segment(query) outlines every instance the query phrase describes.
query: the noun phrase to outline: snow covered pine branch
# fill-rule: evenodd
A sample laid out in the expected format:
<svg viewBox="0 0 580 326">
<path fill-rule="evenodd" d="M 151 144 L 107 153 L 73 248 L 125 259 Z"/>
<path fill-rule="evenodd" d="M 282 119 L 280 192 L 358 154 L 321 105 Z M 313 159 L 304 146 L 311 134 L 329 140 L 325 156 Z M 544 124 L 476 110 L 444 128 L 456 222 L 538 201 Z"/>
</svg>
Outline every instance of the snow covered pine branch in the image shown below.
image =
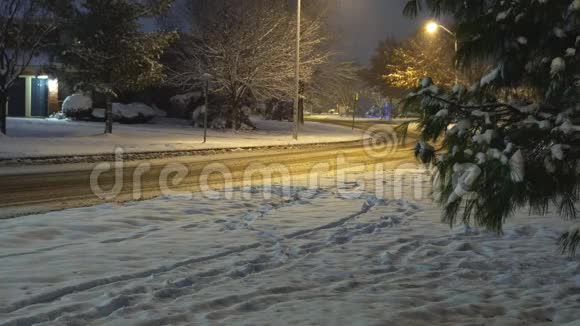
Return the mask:
<svg viewBox="0 0 580 326">
<path fill-rule="evenodd" d="M 574 219 L 578 216 L 575 204 L 579 198 L 578 161 L 580 157 L 580 65 L 578 51 L 580 44 L 579 22 L 580 16 L 580 0 L 530 0 L 526 1 L 507 1 L 473 4 L 458 0 L 454 11 L 460 43 L 458 59 L 464 69 L 468 69 L 472 63 L 487 59 L 495 67 L 472 86 L 455 85 L 452 89 L 437 87 L 430 78 L 423 78 L 417 90 L 409 94 L 405 102 L 405 110 L 417 113 L 423 139 L 416 148 L 417 156 L 426 163 L 433 162 L 437 169 L 437 191 L 440 195 L 439 202 L 444 208 L 443 220 L 451 224 L 461 219 L 501 233 L 504 221 L 520 208 L 525 207 L 540 213 L 546 213 L 548 209 L 557 209 L 562 217 Z M 580 229 L 574 229 L 562 236 L 560 242 L 563 252 L 573 255 L 580 242 Z M 442 146 L 438 152 L 428 141 Z M 472 11 L 486 13 L 473 16 Z M 431 5 L 433 11 L 437 5 Z"/>
</svg>

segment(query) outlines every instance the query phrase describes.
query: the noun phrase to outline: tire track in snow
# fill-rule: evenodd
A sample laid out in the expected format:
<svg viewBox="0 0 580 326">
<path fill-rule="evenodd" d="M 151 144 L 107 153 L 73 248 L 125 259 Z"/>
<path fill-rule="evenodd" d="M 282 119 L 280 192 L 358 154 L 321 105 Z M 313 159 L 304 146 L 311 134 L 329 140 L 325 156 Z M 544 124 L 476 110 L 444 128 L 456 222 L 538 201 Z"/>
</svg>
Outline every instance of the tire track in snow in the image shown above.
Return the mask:
<svg viewBox="0 0 580 326">
<path fill-rule="evenodd" d="M 376 284 L 380 280 L 384 279 L 384 276 L 377 276 L 365 281 L 359 280 L 353 275 L 340 278 L 318 285 L 310 285 L 305 287 L 301 290 L 279 295 L 273 295 L 267 291 L 258 292 L 248 298 L 241 298 L 236 302 L 231 302 L 227 300 L 230 304 L 219 309 L 208 312 L 206 316 L 210 323 L 213 321 L 226 319 L 227 317 L 239 315 L 249 312 L 263 311 L 274 305 L 286 302 L 303 299 L 311 299 L 317 297 L 333 297 L 335 292 L 347 292 Z M 328 248 L 342 244 L 339 242 L 328 242 L 317 247 L 308 246 L 297 260 Z M 362 274 L 366 273 L 373 274 L 384 274 L 392 272 L 392 269 L 383 269 L 379 272 L 372 270 L 364 270 L 358 271 Z M 416 206 L 410 205 L 410 210 L 405 211 L 405 216 L 409 217 L 421 210 Z M 363 229 L 356 229 L 354 237 L 362 235 L 368 235 L 371 234 Z M 399 227 L 400 223 L 393 223 L 389 227 Z M 321 289 L 330 291 L 330 294 L 320 293 Z M 293 297 L 288 294 L 298 293 L 298 297 Z M 270 268 L 267 272 L 273 272 Z M 383 223 L 378 221 L 377 225 Z"/>
<path fill-rule="evenodd" d="M 43 253 L 54 250 L 59 249 L 66 247 L 78 245 L 80 245 L 83 243 L 70 243 L 68 244 L 64 244 L 51 247 L 43 248 L 31 251 L 15 253 L 3 255 L 0 255 L 0 259 L 12 257 L 15 257 L 28 255 L 32 255 L 36 254 Z"/>
<path fill-rule="evenodd" d="M 145 278 L 155 274 L 166 273 L 180 267 L 196 263 L 204 262 L 225 257 L 234 254 L 238 254 L 250 249 L 254 249 L 262 246 L 262 242 L 255 242 L 248 245 L 242 246 L 236 249 L 226 251 L 208 256 L 197 257 L 180 261 L 174 264 L 144 271 L 94 280 L 70 286 L 47 292 L 19 301 L 12 303 L 5 307 L 0 307 L 0 313 L 10 313 L 31 305 L 51 302 L 72 293 L 89 290 L 96 287 L 118 282 L 141 278 Z M 127 240 L 137 239 L 138 237 L 130 236 L 126 238 L 118 238 L 101 241 L 100 243 L 115 243 Z M 289 202 L 273 207 L 274 210 L 284 207 L 289 206 Z M 298 196 L 293 196 L 293 201 L 299 201 Z M 56 249 L 65 245 L 45 249 L 48 250 Z M 267 211 L 263 212 L 259 211 L 258 214 L 266 215 Z M 319 195 L 319 190 L 316 191 L 315 196 Z M 145 232 L 140 232 L 134 235 L 138 235 Z M 36 252 L 30 252 L 31 255 Z"/>
<path fill-rule="evenodd" d="M 323 230 L 335 228 L 341 226 L 350 221 L 360 216 L 369 212 L 374 205 L 365 202 L 361 210 L 344 218 L 338 220 L 315 228 L 302 230 L 297 231 L 284 236 L 285 239 L 292 239 L 300 237 Z"/>
<path fill-rule="evenodd" d="M 298 299 L 299 298 L 309 298 L 316 297 L 321 288 L 327 288 L 332 292 L 348 292 L 366 286 L 374 284 L 378 278 L 374 278 L 370 281 L 355 281 L 350 277 L 344 277 L 329 282 L 325 284 L 317 285 L 310 284 L 302 289 L 283 294 L 278 294 L 274 295 L 267 289 L 255 292 L 249 296 L 225 296 L 216 300 L 221 303 L 227 303 L 215 308 L 212 304 L 216 299 L 196 305 L 187 309 L 194 311 L 206 309 L 210 307 L 215 310 L 207 312 L 204 322 L 209 323 L 224 319 L 233 315 L 240 315 L 245 313 L 265 310 L 273 305 Z M 288 264 L 277 265 L 275 264 L 244 275 L 243 278 L 256 274 L 271 272 L 280 269 L 287 269 L 298 261 L 312 254 L 331 247 L 343 244 L 339 242 L 327 242 L 315 248 L 311 246 L 302 251 L 298 257 L 292 257 L 295 261 Z M 178 297 L 193 295 L 203 290 L 207 290 L 217 284 L 223 286 L 230 282 L 235 282 L 239 279 L 232 279 L 225 281 L 217 275 L 215 276 L 216 282 L 209 283 L 205 288 L 186 293 L 182 293 Z M 355 237 L 361 235 L 368 235 L 372 233 L 355 225 Z M 419 211 L 418 207 L 410 205 L 411 210 L 405 211 L 407 217 L 415 214 Z M 379 273 L 368 270 L 360 273 L 384 274 L 392 271 L 390 270 L 383 270 Z M 397 227 L 399 223 L 392 223 L 386 222 L 387 226 L 379 227 Z M 292 293 L 301 293 L 308 292 L 294 297 L 288 295 Z M 331 297 L 335 294 L 325 294 L 321 296 L 327 296 Z M 380 221 L 376 225 L 382 224 L 386 221 Z M 172 299 L 177 298 L 172 295 Z M 410 212 L 414 214 L 407 214 Z"/>
<path fill-rule="evenodd" d="M 50 302 L 58 299 L 66 295 L 76 292 L 85 291 L 96 287 L 127 280 L 145 278 L 155 274 L 165 273 L 180 267 L 193 264 L 212 260 L 243 252 L 250 249 L 254 249 L 262 246 L 261 242 L 256 242 L 234 249 L 225 251 L 212 255 L 192 258 L 180 261 L 171 265 L 139 272 L 98 279 L 65 287 L 52 291 L 47 292 L 36 296 L 12 303 L 7 306 L 0 309 L 0 313 L 11 313 L 15 311 L 31 305 Z"/>
<path fill-rule="evenodd" d="M 140 272 L 121 275 L 94 280 L 66 287 L 45 293 L 23 300 L 15 302 L 0 310 L 3 313 L 11 313 L 20 309 L 36 304 L 49 303 L 72 293 L 85 291 L 97 287 L 119 282 L 145 278 L 155 275 L 170 272 L 180 267 L 214 260 L 226 257 L 235 254 L 239 254 L 252 249 L 256 249 L 264 246 L 263 242 L 256 242 L 243 246 L 234 249 L 225 251 L 212 255 L 192 258 L 180 261 L 171 265 L 156 268 Z M 367 213 L 378 204 L 376 202 L 366 201 L 358 212 L 330 223 L 313 228 L 301 230 L 282 236 L 283 239 L 289 240 L 298 238 L 324 230 L 328 230 L 342 226 L 350 221 Z M 284 265 L 283 263 L 270 266 L 266 266 L 252 270 L 245 274 L 238 276 L 242 278 L 252 274 L 259 273 L 278 268 Z M 44 320 L 47 314 L 54 318 L 64 313 L 73 312 L 66 309 L 57 313 L 43 313 L 38 320 Z M 330 243 L 315 250 L 305 250 L 303 254 L 308 254 L 322 250 L 326 247 L 336 245 L 336 243 Z M 20 325 L 23 319 L 15 319 L 1 325 Z M 259 264 L 259 259 L 253 259 L 245 262 L 240 262 L 240 264 Z M 274 210 L 289 206 L 292 204 L 289 202 L 272 208 Z M 213 277 L 222 279 L 227 270 L 220 275 Z M 34 317 L 27 316 L 26 320 L 34 320 Z M 179 297 L 187 295 L 192 293 L 182 293 Z M 98 315 L 92 314 L 91 315 L 98 318 Z M 119 307 L 111 312 L 123 307 Z M 295 197 L 294 200 L 300 200 Z M 172 299 L 176 299 L 173 295 Z M 109 311 L 105 309 L 101 311 Z"/>
</svg>

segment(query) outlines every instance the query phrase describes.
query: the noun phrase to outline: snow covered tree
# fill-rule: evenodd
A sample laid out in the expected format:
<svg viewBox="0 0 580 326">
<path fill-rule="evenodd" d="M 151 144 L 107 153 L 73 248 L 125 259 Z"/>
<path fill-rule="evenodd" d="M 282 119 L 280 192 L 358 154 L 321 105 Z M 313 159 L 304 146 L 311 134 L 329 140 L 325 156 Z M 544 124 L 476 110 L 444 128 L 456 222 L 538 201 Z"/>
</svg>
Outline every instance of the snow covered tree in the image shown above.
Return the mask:
<svg viewBox="0 0 580 326">
<path fill-rule="evenodd" d="M 77 6 L 72 19 L 68 18 L 69 23 L 67 30 L 71 43 L 67 44 L 63 55 L 64 63 L 76 73 L 74 77 L 85 90 L 99 93 L 105 96 L 107 100 L 105 133 L 112 133 L 112 109 L 111 100 L 117 97 L 119 92 L 140 90 L 152 84 L 161 82 L 164 78 L 164 67 L 159 62 L 160 57 L 176 35 L 172 33 L 148 33 L 142 31 L 142 20 L 151 17 L 158 15 L 168 9 L 171 4 L 172 0 L 153 0 L 149 1 L 131 0 L 84 0 Z"/>
<path fill-rule="evenodd" d="M 337 106 L 348 107 L 352 106 L 355 93 L 363 90 L 365 85 L 360 75 L 361 68 L 355 64 L 347 62 L 342 63 L 338 63 L 333 60 L 331 60 L 326 63 L 319 66 L 314 73 L 304 95 L 307 102 L 325 112 Z"/>
<path fill-rule="evenodd" d="M 180 65 L 175 67 L 170 80 L 174 85 L 187 89 L 194 89 L 201 86 L 200 76 L 208 72 L 212 77 L 212 89 L 229 100 L 229 109 L 225 116 L 227 127 L 237 129 L 241 127 L 242 114 L 241 109 L 242 104 L 248 97 L 259 100 L 292 98 L 294 88 L 296 19 L 284 0 L 273 1 L 259 0 L 251 1 L 232 0 L 222 2 L 202 1 L 196 13 L 197 19 L 191 40 L 183 53 Z M 321 46 L 324 40 L 321 20 L 305 15 L 302 25 L 301 54 L 301 80 L 308 85 L 317 67 L 328 60 L 328 52 L 323 50 Z"/>
<path fill-rule="evenodd" d="M 53 41 L 51 37 L 58 25 L 53 9 L 56 5 L 60 4 L 58 0 L 2 0 L 0 4 L 0 133 L 6 134 L 6 119 L 8 96 L 8 92 L 33 59 L 41 51 L 46 49 Z"/>
<path fill-rule="evenodd" d="M 409 1 L 406 12 L 413 15 L 422 10 L 429 10 L 434 14 L 452 14 L 456 22 L 460 47 L 457 59 L 463 70 L 483 59 L 493 63 L 494 67 L 476 83 L 470 86 L 456 85 L 450 89 L 434 85 L 430 78 L 422 79 L 417 90 L 410 94 L 406 100 L 406 109 L 419 112 L 423 138 L 416 148 L 416 154 L 425 162 L 434 162 L 438 171 L 436 187 L 440 195 L 439 202 L 444 208 L 444 220 L 452 224 L 459 218 L 501 233 L 503 223 L 519 208 L 529 206 L 531 210 L 544 213 L 553 206 L 564 218 L 576 219 L 577 215 L 575 204 L 579 197 L 580 121 L 580 64 L 578 51 L 580 47 L 580 0 L 474 1 L 453 0 L 439 1 Z M 560 243 L 564 252 L 574 254 L 580 240 L 580 229 L 575 229 L 562 235 Z M 443 145 L 436 151 L 429 141 Z"/>
<path fill-rule="evenodd" d="M 406 89 L 411 89 L 415 87 L 418 79 L 424 76 L 429 76 L 440 85 L 449 86 L 453 86 L 457 72 L 454 66 L 454 41 L 447 35 L 430 35 L 420 30 L 415 36 L 405 41 L 398 47 L 392 50 L 390 57 L 383 69 L 382 79 L 385 84 L 391 86 Z"/>
</svg>

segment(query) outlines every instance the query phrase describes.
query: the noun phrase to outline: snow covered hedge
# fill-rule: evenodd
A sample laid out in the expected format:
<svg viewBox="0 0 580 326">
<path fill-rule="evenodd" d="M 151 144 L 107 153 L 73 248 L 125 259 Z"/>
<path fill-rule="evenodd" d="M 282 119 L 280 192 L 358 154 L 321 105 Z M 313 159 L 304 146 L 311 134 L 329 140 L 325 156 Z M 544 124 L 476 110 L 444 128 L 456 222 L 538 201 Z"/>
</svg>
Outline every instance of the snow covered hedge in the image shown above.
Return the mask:
<svg viewBox="0 0 580 326">
<path fill-rule="evenodd" d="M 424 163 L 434 163 L 438 172 L 436 181 L 440 204 L 444 207 L 444 220 L 452 224 L 459 220 L 474 223 L 501 233 L 504 221 L 520 208 L 528 206 L 538 213 L 546 213 L 549 206 L 555 207 L 564 218 L 576 218 L 578 214 L 574 205 L 580 198 L 580 66 L 578 51 L 580 47 L 580 7 L 578 0 L 474 2 L 456 1 L 458 5 L 449 7 L 457 22 L 457 35 L 461 37 L 458 61 L 468 68 L 470 63 L 493 58 L 495 67 L 471 86 L 455 85 L 451 90 L 436 86 L 430 78 L 422 79 L 417 89 L 405 99 L 405 111 L 419 113 L 422 139 L 416 149 L 416 154 Z M 562 249 L 573 254 L 580 241 L 580 228 L 563 235 L 561 241 Z M 437 10 L 437 2 L 431 2 L 431 9 Z M 400 130 L 404 133 L 407 126 L 402 126 Z"/>
<path fill-rule="evenodd" d="M 113 103 L 113 120 L 118 122 L 130 124 L 139 123 L 144 123 L 149 121 L 153 119 L 158 113 L 155 109 L 142 103 L 131 103 L 129 104 Z"/>
<path fill-rule="evenodd" d="M 123 123 L 129 124 L 144 123 L 149 121 L 156 117 L 164 117 L 167 115 L 165 111 L 161 110 L 154 106 L 149 106 L 142 103 L 129 103 L 131 104 L 112 103 L 113 117 L 113 121 Z M 98 121 L 105 121 L 105 109 L 101 108 L 97 108 L 92 110 L 92 119 Z"/>
<path fill-rule="evenodd" d="M 93 108 L 93 103 L 91 97 L 83 94 L 74 94 L 67 97 L 64 101 L 62 105 L 62 111 L 64 115 L 68 118 L 76 120 L 90 120 Z"/>
</svg>

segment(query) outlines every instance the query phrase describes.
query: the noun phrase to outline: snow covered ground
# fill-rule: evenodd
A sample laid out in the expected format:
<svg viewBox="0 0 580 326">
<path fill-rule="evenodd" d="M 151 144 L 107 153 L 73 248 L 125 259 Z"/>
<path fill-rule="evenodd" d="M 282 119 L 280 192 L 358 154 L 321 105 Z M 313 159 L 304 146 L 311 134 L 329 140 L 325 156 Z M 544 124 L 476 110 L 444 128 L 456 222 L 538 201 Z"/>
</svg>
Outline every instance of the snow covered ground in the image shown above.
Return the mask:
<svg viewBox="0 0 580 326">
<path fill-rule="evenodd" d="M 271 121 L 255 119 L 258 131 L 242 131 L 235 133 L 231 131 L 208 131 L 208 143 L 202 145 L 203 129 L 195 129 L 186 121 L 182 120 L 158 118 L 154 123 L 137 125 L 124 125 L 114 124 L 113 135 L 103 135 L 104 123 L 76 122 L 57 120 L 8 118 L 8 137 L 2 137 L 0 141 L 0 158 L 71 155 L 113 153 L 116 147 L 122 147 L 127 154 L 133 152 L 243 147 L 334 142 L 356 140 L 361 140 L 361 132 L 342 127 L 312 122 L 307 122 L 301 133 L 298 141 L 292 140 L 292 124 L 287 122 Z"/>
<path fill-rule="evenodd" d="M 197 195 L 176 196 L 119 205 L 110 204 L 0 221 L 0 325 L 458 325 L 577 325 L 580 320 L 580 260 L 567 260 L 557 253 L 556 238 L 568 226 L 559 219 L 520 215 L 509 223 L 504 236 L 449 227 L 438 222 L 440 211 L 427 199 L 413 199 L 412 179 L 406 179 L 402 198 L 378 198 L 368 191 L 356 196 L 361 184 L 353 181 L 335 185 L 330 177 L 316 189 L 274 187 L 272 199 L 265 200 L 260 188 L 236 190 L 232 199 L 211 200 Z M 428 190 L 428 178 L 418 186 Z"/>
</svg>

